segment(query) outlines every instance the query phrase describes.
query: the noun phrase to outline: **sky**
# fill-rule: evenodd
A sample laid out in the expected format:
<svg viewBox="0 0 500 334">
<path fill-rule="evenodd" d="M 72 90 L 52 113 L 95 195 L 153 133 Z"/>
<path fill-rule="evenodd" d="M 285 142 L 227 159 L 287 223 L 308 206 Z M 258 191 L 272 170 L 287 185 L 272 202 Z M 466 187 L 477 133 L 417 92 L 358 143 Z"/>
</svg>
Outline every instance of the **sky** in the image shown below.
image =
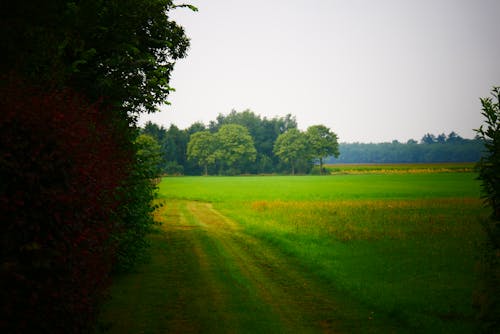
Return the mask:
<svg viewBox="0 0 500 334">
<path fill-rule="evenodd" d="M 300 129 L 305 130 L 310 125 L 323 124 L 337 134 L 340 142 L 374 142 L 420 140 L 425 133 L 439 134 L 454 131 L 465 138 L 474 138 L 474 130 L 482 124 L 480 97 L 489 97 L 492 86 L 500 86 L 500 0 L 218 0 L 190 0 L 200 10 L 194 13 L 186 8 L 178 8 L 169 15 L 184 28 L 192 43 L 187 57 L 177 61 L 170 83 L 175 90 L 168 99 L 171 104 L 159 106 L 162 112 L 141 116 L 139 124 L 151 121 L 168 128 L 172 123 L 183 130 L 195 122 L 207 123 L 221 114 L 249 109 L 259 116 L 270 118 L 291 114 L 295 116 Z"/>
</svg>

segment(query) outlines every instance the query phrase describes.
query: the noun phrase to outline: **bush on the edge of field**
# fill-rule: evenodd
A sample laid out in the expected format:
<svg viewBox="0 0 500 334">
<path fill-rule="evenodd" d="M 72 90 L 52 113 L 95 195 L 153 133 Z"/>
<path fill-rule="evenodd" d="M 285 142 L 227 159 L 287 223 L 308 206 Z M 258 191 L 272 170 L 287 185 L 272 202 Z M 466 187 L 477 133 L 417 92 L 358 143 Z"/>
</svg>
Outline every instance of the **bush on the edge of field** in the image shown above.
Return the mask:
<svg viewBox="0 0 500 334">
<path fill-rule="evenodd" d="M 154 224 L 153 213 L 156 207 L 151 204 L 156 195 L 156 181 L 160 174 L 159 164 L 161 160 L 161 156 L 160 147 L 154 138 L 143 134 L 136 137 L 133 142 L 135 150 L 135 159 L 130 173 L 121 188 L 119 195 L 121 204 L 117 211 L 116 215 L 118 223 L 116 233 L 113 234 L 113 238 L 117 245 L 116 254 L 116 260 L 113 268 L 115 272 L 127 272 L 132 270 L 137 264 L 145 262 L 150 254 L 146 251 L 149 246 L 149 242 L 146 236 L 151 231 Z"/>
<path fill-rule="evenodd" d="M 476 131 L 478 136 L 484 143 L 485 151 L 477 166 L 482 188 L 482 196 L 485 202 L 491 209 L 491 215 L 489 220 L 482 222 L 489 240 L 489 244 L 485 246 L 486 249 L 480 262 L 480 271 L 483 277 L 482 285 L 476 293 L 474 304 L 479 308 L 478 318 L 482 321 L 485 332 L 497 332 L 500 328 L 500 175 L 500 87 L 493 87 L 490 97 L 480 99 L 482 106 L 482 114 L 484 118 L 484 124 Z"/>
<path fill-rule="evenodd" d="M 92 324 L 103 292 L 108 283 L 116 249 L 110 238 L 118 218 L 115 213 L 121 204 L 117 199 L 116 191 L 129 173 L 131 152 L 129 140 L 118 129 L 119 122 L 98 104 L 90 105 L 83 97 L 69 90 L 40 90 L 18 80 L 5 79 L 0 86 L 0 255 L 0 297 L 2 304 L 0 311 L 0 333 L 78 333 L 87 331 Z"/>
</svg>

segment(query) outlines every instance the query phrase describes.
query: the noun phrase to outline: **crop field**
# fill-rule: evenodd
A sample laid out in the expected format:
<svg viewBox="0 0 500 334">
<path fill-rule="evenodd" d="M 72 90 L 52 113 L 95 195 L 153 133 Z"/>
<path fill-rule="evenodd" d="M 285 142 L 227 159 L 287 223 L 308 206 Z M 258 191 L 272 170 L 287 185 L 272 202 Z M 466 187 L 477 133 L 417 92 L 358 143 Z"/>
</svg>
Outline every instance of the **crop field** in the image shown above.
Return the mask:
<svg viewBox="0 0 500 334">
<path fill-rule="evenodd" d="M 331 174 L 351 174 L 374 173 L 392 174 L 399 173 L 432 173 L 455 172 L 473 172 L 475 164 L 473 163 L 466 162 L 464 163 L 416 163 L 370 164 L 328 164 L 323 167 Z"/>
<path fill-rule="evenodd" d="M 476 266 L 486 239 L 480 223 L 488 214 L 479 199 L 479 184 L 472 172 L 449 166 L 456 171 L 415 173 L 383 172 L 344 174 L 325 176 L 175 177 L 163 179 L 159 186 L 159 196 L 163 206 L 157 210 L 156 217 L 161 224 L 152 236 L 152 261 L 131 275 L 120 277 L 115 283 L 111 292 L 112 298 L 104 310 L 101 323 L 112 333 L 200 333 L 461 333 L 479 332 L 472 301 L 478 282 Z"/>
</svg>

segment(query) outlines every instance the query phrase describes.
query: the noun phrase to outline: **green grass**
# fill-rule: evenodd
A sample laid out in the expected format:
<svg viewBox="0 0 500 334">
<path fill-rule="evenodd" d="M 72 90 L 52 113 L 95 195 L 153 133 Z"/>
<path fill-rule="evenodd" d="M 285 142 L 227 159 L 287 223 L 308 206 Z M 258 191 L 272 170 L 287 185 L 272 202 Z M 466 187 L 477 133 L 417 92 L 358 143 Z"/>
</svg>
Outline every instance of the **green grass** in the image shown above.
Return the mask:
<svg viewBox="0 0 500 334">
<path fill-rule="evenodd" d="M 186 202 L 172 201 L 163 206 L 157 213 L 158 219 L 166 224 L 151 235 L 152 261 L 138 268 L 136 272 L 116 278 L 111 290 L 111 298 L 105 306 L 100 319 L 101 332 L 122 334 L 127 333 L 213 333 L 236 332 L 251 333 L 262 332 L 262 328 L 278 333 L 281 325 L 268 305 L 263 303 L 255 294 L 247 277 L 237 269 L 237 263 L 222 245 L 219 238 L 214 238 L 201 227 L 199 219 L 188 210 Z"/>
<path fill-rule="evenodd" d="M 350 201 L 337 203 L 305 202 L 259 202 L 248 205 L 240 205 L 238 210 L 228 204 L 221 206 L 223 212 L 244 224 L 250 234 L 267 241 L 282 250 L 284 254 L 298 259 L 308 271 L 315 273 L 322 281 L 340 288 L 362 304 L 368 304 L 378 313 L 389 314 L 394 318 L 407 323 L 410 328 L 431 332 L 438 332 L 438 328 L 469 333 L 474 326 L 474 311 L 471 306 L 472 293 L 477 283 L 474 270 L 478 244 L 485 238 L 476 218 L 483 214 L 479 201 L 465 200 L 402 201 L 398 200 L 369 201 Z"/>
<path fill-rule="evenodd" d="M 278 176 L 274 177 L 262 176 L 230 177 L 197 177 L 165 178 L 159 186 L 160 197 L 166 199 L 182 199 L 212 202 L 225 202 L 263 200 L 337 200 L 360 199 L 417 199 L 440 198 L 478 198 L 480 193 L 479 183 L 475 179 L 477 174 L 471 173 L 436 173 L 434 174 L 373 174 L 351 175 L 315 176 Z"/>
<path fill-rule="evenodd" d="M 330 285 L 344 292 L 346 297 L 372 309 L 375 316 L 387 317 L 393 321 L 404 323 L 409 331 L 426 332 L 473 332 L 477 329 L 471 299 L 478 280 L 474 268 L 484 236 L 479 222 L 487 215 L 479 199 L 479 184 L 474 173 L 441 173 L 377 174 L 288 177 L 258 177 L 166 178 L 160 185 L 160 195 L 166 199 L 180 199 L 213 202 L 218 210 L 242 225 L 247 233 L 267 243 L 287 257 L 293 258 L 305 270 L 314 274 L 317 280 L 326 286 Z"/>
<path fill-rule="evenodd" d="M 165 177 L 159 185 L 159 197 L 166 203 L 157 214 L 164 223 L 161 231 L 153 235 L 153 262 L 140 268 L 137 273 L 120 278 L 113 286 L 111 302 L 107 305 L 103 321 L 113 323 L 112 333 L 213 332 L 304 332 L 307 327 L 309 332 L 386 333 L 475 333 L 479 328 L 472 305 L 472 295 L 479 282 L 475 266 L 486 237 L 479 222 L 488 215 L 479 199 L 480 185 L 472 172 L 408 173 L 382 172 L 380 168 L 374 173 L 324 176 L 220 177 Z"/>
</svg>

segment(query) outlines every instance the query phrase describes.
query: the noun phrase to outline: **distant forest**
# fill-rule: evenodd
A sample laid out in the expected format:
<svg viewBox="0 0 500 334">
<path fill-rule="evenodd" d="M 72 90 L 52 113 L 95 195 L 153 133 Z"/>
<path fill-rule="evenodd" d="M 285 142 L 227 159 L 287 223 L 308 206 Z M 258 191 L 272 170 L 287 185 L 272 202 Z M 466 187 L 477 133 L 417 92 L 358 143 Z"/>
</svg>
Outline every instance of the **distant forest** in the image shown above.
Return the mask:
<svg viewBox="0 0 500 334">
<path fill-rule="evenodd" d="M 448 135 L 442 134 L 436 136 L 432 134 L 425 134 L 420 141 L 410 140 L 405 143 L 401 143 L 395 140 L 391 142 L 379 143 L 339 143 L 339 150 L 340 154 L 338 158 L 331 157 L 326 160 L 327 163 L 422 163 L 445 162 L 477 162 L 480 158 L 484 149 L 483 143 L 479 138 L 471 139 L 464 139 L 454 132 L 452 132 Z"/>
<path fill-rule="evenodd" d="M 216 120 L 212 121 L 207 125 L 197 122 L 186 129 L 180 129 L 173 124 L 167 129 L 149 121 L 139 132 L 148 135 L 155 139 L 160 148 L 161 158 L 160 168 L 163 173 L 174 175 L 199 175 L 204 174 L 203 168 L 194 162 L 188 159 L 188 144 L 193 134 L 204 131 L 215 133 L 224 125 L 235 124 L 245 127 L 252 138 L 256 153 L 255 160 L 249 161 L 235 170 L 227 170 L 221 174 L 255 174 L 289 173 L 289 165 L 284 163 L 273 153 L 273 146 L 280 135 L 291 129 L 297 129 L 297 123 L 295 117 L 289 114 L 283 117 L 263 118 L 249 110 L 238 112 L 234 110 L 227 115 L 219 114 Z M 438 135 L 426 134 L 419 141 L 413 140 L 403 143 L 396 141 L 385 143 L 340 143 L 338 147 L 340 154 L 338 158 L 330 157 L 324 159 L 324 163 L 406 163 L 457 162 L 475 162 L 480 159 L 483 149 L 483 142 L 478 139 L 464 139 L 454 132 L 447 135 L 443 134 Z M 317 161 L 311 160 L 301 160 L 297 166 L 297 172 L 304 174 L 314 172 Z M 211 170 L 210 174 L 221 173 L 216 170 Z"/>
</svg>

